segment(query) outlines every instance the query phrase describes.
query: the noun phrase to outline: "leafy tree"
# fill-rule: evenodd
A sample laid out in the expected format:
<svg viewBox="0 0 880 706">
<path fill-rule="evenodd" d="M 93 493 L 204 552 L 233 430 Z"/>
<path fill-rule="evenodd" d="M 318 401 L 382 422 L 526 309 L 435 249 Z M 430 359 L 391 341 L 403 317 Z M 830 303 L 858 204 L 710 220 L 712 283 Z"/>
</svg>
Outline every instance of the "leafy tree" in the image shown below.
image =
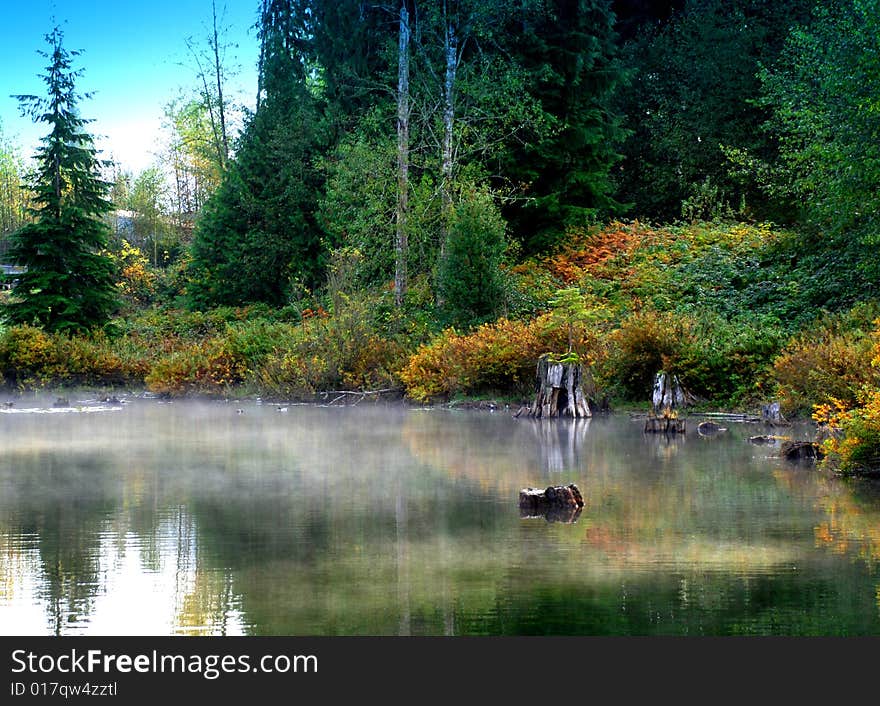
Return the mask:
<svg viewBox="0 0 880 706">
<path fill-rule="evenodd" d="M 182 95 L 165 105 L 165 128 L 168 134 L 163 160 L 173 178 L 174 207 L 180 219 L 191 218 L 199 212 L 218 188 L 222 179 L 225 162 L 217 148 L 211 117 L 203 99 L 193 99 Z"/>
<path fill-rule="evenodd" d="M 766 127 L 778 141 L 781 158 L 779 187 L 785 189 L 802 208 L 803 216 L 824 236 L 825 244 L 836 252 L 836 260 L 848 256 L 851 265 L 856 258 L 876 279 L 880 273 L 873 250 L 880 240 L 876 235 L 880 230 L 880 143 L 880 2 L 876 0 L 842 0 L 817 6 L 812 23 L 794 32 L 775 67 L 761 73 L 765 94 L 763 104 L 773 111 Z"/>
<path fill-rule="evenodd" d="M 14 289 L 14 298 L 7 310 L 8 319 L 18 323 L 37 323 L 50 330 L 81 330 L 103 323 L 117 306 L 113 264 L 101 250 L 107 247 L 108 227 L 101 218 L 113 208 L 106 196 L 111 186 L 99 176 L 100 164 L 91 136 L 84 129 L 88 121 L 80 117 L 78 107 L 80 95 L 75 92 L 75 81 L 81 72 L 72 70 L 72 57 L 78 52 L 68 52 L 62 46 L 63 34 L 57 26 L 46 38 L 52 52 L 42 54 L 50 60 L 44 79 L 48 96 L 17 96 L 23 107 L 36 121 L 46 123 L 51 131 L 42 141 L 35 158 L 37 165 L 31 180 L 34 201 L 30 212 L 34 220 L 15 232 L 9 256 L 14 262 L 28 269 L 19 278 Z"/>
<path fill-rule="evenodd" d="M 22 187 L 25 176 L 25 165 L 18 151 L 3 135 L 0 130 L 0 239 L 0 243 L 5 244 L 5 237 L 22 226 L 27 221 L 27 209 L 29 198 L 27 190 Z"/>
<path fill-rule="evenodd" d="M 451 214 L 447 246 L 439 267 L 438 281 L 442 313 L 448 323 L 460 327 L 468 327 L 496 319 L 506 303 L 506 285 L 502 267 L 507 246 L 504 220 L 490 195 L 483 191 L 473 190 L 465 193 Z"/>
<path fill-rule="evenodd" d="M 761 65 L 774 62 L 791 28 L 806 19 L 814 0 L 795 0 L 783 4 L 770 0 L 687 0 L 682 11 L 655 29 L 650 23 L 625 46 L 621 58 L 630 75 L 629 86 L 618 95 L 617 108 L 627 116 L 624 126 L 631 133 L 622 149 L 625 158 L 616 172 L 617 198 L 630 204 L 634 215 L 670 221 L 684 215 L 690 219 L 722 216 L 745 205 L 749 213 L 764 218 L 783 219 L 789 215 L 782 204 L 769 201 L 757 182 L 757 174 L 733 167 L 726 156 L 731 150 L 744 151 L 760 160 L 773 160 L 776 146 L 760 128 L 769 113 L 757 103 L 761 86 L 757 75 Z"/>
</svg>

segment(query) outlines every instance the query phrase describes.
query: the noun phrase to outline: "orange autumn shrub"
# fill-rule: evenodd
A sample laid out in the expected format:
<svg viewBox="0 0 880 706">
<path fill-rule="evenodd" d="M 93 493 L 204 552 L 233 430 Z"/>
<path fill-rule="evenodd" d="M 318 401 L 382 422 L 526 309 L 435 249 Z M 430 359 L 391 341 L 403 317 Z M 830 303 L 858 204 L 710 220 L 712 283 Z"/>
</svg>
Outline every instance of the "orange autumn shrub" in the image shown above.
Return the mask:
<svg viewBox="0 0 880 706">
<path fill-rule="evenodd" d="M 547 313 L 530 322 L 515 321 L 504 318 L 481 326 L 467 335 L 448 329 L 428 344 L 422 345 L 399 373 L 407 394 L 412 399 L 423 402 L 458 394 L 504 390 L 519 394 L 530 393 L 538 358 L 545 353 L 563 354 L 569 347 L 569 329 Z M 572 349 L 579 360 L 590 366 L 607 358 L 607 347 L 602 341 L 599 325 L 592 328 L 580 327 L 576 329 Z"/>
<path fill-rule="evenodd" d="M 858 402 L 858 397 L 865 386 L 880 387 L 880 369 L 877 364 L 872 364 L 872 352 L 877 350 L 877 333 L 869 334 L 870 318 L 864 320 L 866 312 L 857 307 L 850 312 L 829 316 L 818 322 L 807 331 L 792 339 L 775 360 L 773 366 L 773 375 L 777 385 L 777 393 L 783 409 L 791 413 L 808 412 L 815 405 L 827 402 L 831 398 L 837 399 L 847 407 L 854 407 Z"/>
<path fill-rule="evenodd" d="M 526 323 L 503 318 L 493 323 L 484 324 L 469 334 L 459 334 L 453 329 L 448 329 L 430 343 L 420 347 L 399 374 L 409 397 L 423 402 L 438 398 L 447 398 L 453 394 L 488 389 L 518 389 L 533 376 L 538 356 L 545 351 L 533 326 Z"/>
</svg>

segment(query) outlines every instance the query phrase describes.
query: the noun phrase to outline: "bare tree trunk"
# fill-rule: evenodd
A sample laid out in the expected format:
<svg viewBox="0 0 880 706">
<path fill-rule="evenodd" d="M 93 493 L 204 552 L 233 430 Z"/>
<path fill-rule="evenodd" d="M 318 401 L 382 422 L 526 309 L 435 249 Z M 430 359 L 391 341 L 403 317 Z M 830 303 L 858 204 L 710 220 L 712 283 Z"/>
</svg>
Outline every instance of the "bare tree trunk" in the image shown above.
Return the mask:
<svg viewBox="0 0 880 706">
<path fill-rule="evenodd" d="M 409 52 L 410 34 L 409 17 L 404 0 L 401 4 L 399 24 L 398 85 L 397 95 L 398 109 L 397 129 L 398 147 L 397 153 L 398 163 L 398 198 L 396 220 L 395 261 L 395 275 L 394 288 L 396 305 L 401 306 L 405 297 L 407 284 L 407 252 L 408 248 L 407 235 L 409 151 Z"/>
<path fill-rule="evenodd" d="M 260 52 L 258 62 L 257 93 L 255 106 L 255 110 L 259 111 L 264 83 L 265 46 L 265 36 L 260 36 Z M 262 0 L 260 16 L 260 27 L 265 28 L 268 11 L 268 0 Z"/>
<path fill-rule="evenodd" d="M 221 167 L 225 170 L 229 154 L 229 146 L 225 113 L 226 108 L 223 95 L 222 78 L 219 49 L 217 22 L 216 5 L 215 0 L 212 0 L 213 34 L 213 48 L 215 67 L 215 75 L 217 88 L 218 106 L 220 125 L 220 132 L 222 151 L 220 155 L 221 159 Z"/>
<path fill-rule="evenodd" d="M 456 31 L 451 21 L 447 18 L 444 36 L 444 47 L 445 69 L 443 88 L 443 131 L 441 177 L 441 192 L 442 218 L 440 252 L 442 258 L 445 252 L 446 241 L 448 236 L 448 223 L 452 208 L 452 196 L 451 192 L 454 160 L 453 156 L 454 140 L 453 132 L 455 115 L 454 108 L 454 94 L 457 66 L 457 40 Z"/>
</svg>

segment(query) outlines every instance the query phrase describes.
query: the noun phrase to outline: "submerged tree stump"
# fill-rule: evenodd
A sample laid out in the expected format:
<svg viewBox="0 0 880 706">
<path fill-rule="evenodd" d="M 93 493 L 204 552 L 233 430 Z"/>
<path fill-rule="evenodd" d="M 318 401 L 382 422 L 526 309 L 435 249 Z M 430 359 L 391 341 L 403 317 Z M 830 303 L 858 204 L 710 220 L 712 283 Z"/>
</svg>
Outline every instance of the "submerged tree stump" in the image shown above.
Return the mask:
<svg viewBox="0 0 880 706">
<path fill-rule="evenodd" d="M 567 416 L 574 418 L 590 418 L 591 414 L 588 399 L 583 390 L 585 375 L 583 365 L 572 362 L 552 362 L 550 355 L 544 355 L 538 361 L 536 375 L 536 389 L 535 398 L 528 411 L 529 416 L 537 418 L 551 418 Z"/>
<path fill-rule="evenodd" d="M 686 419 L 668 416 L 650 416 L 645 419 L 644 433 L 686 433 Z"/>
<path fill-rule="evenodd" d="M 819 444 L 813 442 L 803 441 L 785 441 L 780 448 L 780 455 L 789 461 L 795 462 L 810 461 L 815 461 L 823 458 L 824 454 Z"/>
<path fill-rule="evenodd" d="M 684 433 L 686 429 L 685 419 L 678 417 L 675 411 L 686 406 L 688 398 L 676 375 L 661 371 L 656 374 L 652 394 L 652 407 L 651 412 L 645 421 L 644 432 L 657 433 Z"/>
<path fill-rule="evenodd" d="M 551 522 L 555 521 L 571 523 L 576 520 L 584 506 L 584 502 L 581 492 L 575 484 L 570 484 L 566 486 L 551 486 L 544 489 L 525 488 L 520 491 L 519 502 L 520 514 L 522 518 L 537 517 L 542 517 Z"/>
</svg>

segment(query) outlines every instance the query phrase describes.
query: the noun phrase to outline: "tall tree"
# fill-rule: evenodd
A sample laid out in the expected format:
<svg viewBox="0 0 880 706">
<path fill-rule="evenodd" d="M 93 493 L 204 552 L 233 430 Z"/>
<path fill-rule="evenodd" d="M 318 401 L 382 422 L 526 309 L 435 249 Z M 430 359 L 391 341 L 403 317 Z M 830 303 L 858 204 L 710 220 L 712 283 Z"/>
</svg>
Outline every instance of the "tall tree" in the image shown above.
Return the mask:
<svg viewBox="0 0 880 706">
<path fill-rule="evenodd" d="M 43 78 L 47 88 L 47 97 L 29 95 L 17 96 L 24 110 L 38 122 L 46 123 L 51 131 L 42 140 L 35 157 L 37 166 L 30 184 L 34 193 L 31 211 L 34 221 L 15 232 L 9 256 L 17 264 L 27 268 L 17 281 L 7 315 L 12 322 L 39 324 L 50 330 L 79 330 L 102 324 L 117 306 L 113 264 L 102 251 L 107 245 L 109 229 L 102 217 L 113 208 L 106 197 L 111 186 L 100 177 L 101 164 L 91 136 L 84 129 L 88 121 L 80 117 L 78 106 L 81 96 L 75 92 L 75 81 L 81 72 L 72 69 L 72 57 L 78 55 L 63 48 L 63 32 L 57 27 L 45 38 L 52 51 L 40 53 L 51 61 Z"/>
<path fill-rule="evenodd" d="M 621 116 L 613 110 L 612 100 L 623 75 L 615 60 L 616 48 L 613 13 L 608 0 L 535 0 L 521 3 L 520 12 L 508 22 L 509 51 L 528 76 L 526 92 L 538 101 L 551 130 L 536 139 L 512 147 L 501 170 L 510 181 L 524 185 L 522 197 L 505 209 L 513 235 L 523 241 L 530 252 L 545 249 L 557 241 L 567 226 L 587 223 L 613 211 L 617 205 L 611 197 L 611 169 L 619 159 L 618 150 L 625 134 L 621 127 Z"/>
<path fill-rule="evenodd" d="M 322 182 L 314 161 L 323 148 L 323 123 L 317 102 L 308 84 L 311 59 L 309 3 L 305 0 L 265 0 L 260 24 L 261 52 L 259 106 L 243 131 L 236 153 L 215 196 L 211 198 L 199 220 L 194 237 L 191 294 L 194 306 L 232 305 L 258 301 L 278 305 L 284 303 L 295 283 L 312 288 L 321 282 L 323 263 L 320 233 L 314 218 Z"/>
<path fill-rule="evenodd" d="M 394 292 L 397 306 L 401 306 L 405 297 L 407 285 L 408 230 L 409 164 L 409 121 L 410 117 L 409 92 L 410 38 L 411 34 L 410 17 L 404 0 L 400 4 L 399 18 L 398 65 L 397 108 L 397 147 L 398 193 L 396 220 Z"/>
</svg>

